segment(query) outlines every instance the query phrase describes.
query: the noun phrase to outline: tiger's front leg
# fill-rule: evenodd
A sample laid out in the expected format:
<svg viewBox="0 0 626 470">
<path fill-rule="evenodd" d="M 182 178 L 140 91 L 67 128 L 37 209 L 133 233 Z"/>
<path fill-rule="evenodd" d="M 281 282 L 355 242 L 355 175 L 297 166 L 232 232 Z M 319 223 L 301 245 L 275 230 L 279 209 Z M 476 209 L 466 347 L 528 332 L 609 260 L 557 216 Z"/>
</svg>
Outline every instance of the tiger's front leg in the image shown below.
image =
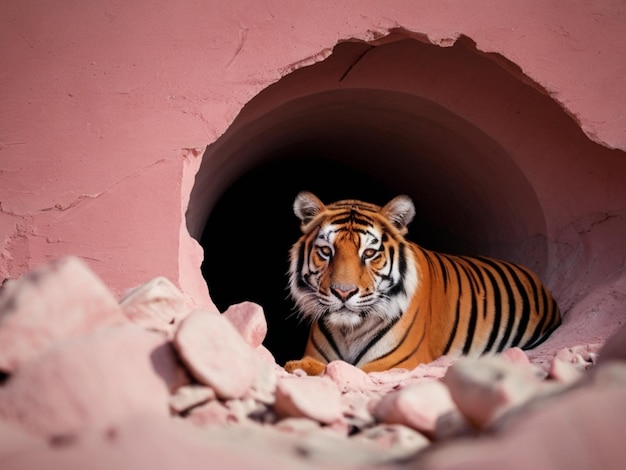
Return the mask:
<svg viewBox="0 0 626 470">
<path fill-rule="evenodd" d="M 306 374 L 310 376 L 314 376 L 321 375 L 324 371 L 327 365 L 309 356 L 306 356 L 299 360 L 292 360 L 287 362 L 284 367 L 287 372 L 292 373 L 297 369 L 300 369 L 306 372 Z"/>
</svg>

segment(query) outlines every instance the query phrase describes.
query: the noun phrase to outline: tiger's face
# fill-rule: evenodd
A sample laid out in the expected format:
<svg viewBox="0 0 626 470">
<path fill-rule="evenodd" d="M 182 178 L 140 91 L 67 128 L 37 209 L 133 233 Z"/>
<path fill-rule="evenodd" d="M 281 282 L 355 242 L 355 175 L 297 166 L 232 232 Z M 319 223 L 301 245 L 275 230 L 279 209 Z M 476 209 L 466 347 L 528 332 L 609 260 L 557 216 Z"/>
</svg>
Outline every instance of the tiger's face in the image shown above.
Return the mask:
<svg viewBox="0 0 626 470">
<path fill-rule="evenodd" d="M 304 192 L 298 195 L 294 203 L 294 212 L 300 218 L 303 234 L 290 251 L 290 291 L 303 317 L 313 321 L 322 319 L 330 325 L 345 328 L 357 328 L 372 319 L 392 319 L 405 311 L 417 283 L 417 275 L 412 258 L 413 254 L 404 238 L 406 227 L 414 215 L 414 206 L 407 196 L 399 196 L 383 207 L 354 200 L 347 200 L 325 205 L 312 193 Z"/>
</svg>

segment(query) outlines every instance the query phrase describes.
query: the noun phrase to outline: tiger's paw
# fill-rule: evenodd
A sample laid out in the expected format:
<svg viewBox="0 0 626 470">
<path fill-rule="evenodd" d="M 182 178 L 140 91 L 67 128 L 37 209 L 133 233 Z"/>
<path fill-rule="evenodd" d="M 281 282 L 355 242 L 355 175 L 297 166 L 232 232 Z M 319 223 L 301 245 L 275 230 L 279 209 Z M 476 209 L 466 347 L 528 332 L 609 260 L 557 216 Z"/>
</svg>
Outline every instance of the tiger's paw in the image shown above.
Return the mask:
<svg viewBox="0 0 626 470">
<path fill-rule="evenodd" d="M 286 363 L 284 367 L 287 372 L 292 373 L 297 369 L 303 370 L 307 375 L 314 376 L 321 375 L 324 371 L 326 366 L 327 365 L 319 361 L 308 356 L 306 356 L 300 360 L 293 360 Z"/>
</svg>

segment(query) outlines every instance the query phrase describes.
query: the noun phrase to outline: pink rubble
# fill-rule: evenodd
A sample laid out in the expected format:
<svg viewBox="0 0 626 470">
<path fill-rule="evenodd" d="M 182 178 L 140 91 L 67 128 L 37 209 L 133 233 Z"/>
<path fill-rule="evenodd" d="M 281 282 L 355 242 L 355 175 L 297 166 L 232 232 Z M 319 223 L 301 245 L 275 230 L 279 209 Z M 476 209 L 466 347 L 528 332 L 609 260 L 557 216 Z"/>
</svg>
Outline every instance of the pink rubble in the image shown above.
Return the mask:
<svg viewBox="0 0 626 470">
<path fill-rule="evenodd" d="M 598 353 L 576 344 L 554 351 L 548 368 L 534 363 L 519 349 L 506 350 L 501 356 L 476 359 L 445 357 L 410 371 L 401 369 L 369 374 L 341 361 L 332 362 L 320 378 L 287 373 L 261 344 L 266 330 L 262 307 L 249 302 L 230 307 L 227 314 L 198 309 L 164 278 L 146 282 L 118 302 L 83 262 L 76 258 L 66 258 L 35 270 L 0 292 L 0 363 L 6 378 L 0 385 L 0 466 L 7 470 L 44 465 L 48 468 L 85 468 L 97 461 L 101 468 L 200 468 L 208 462 L 218 462 L 225 468 L 399 468 L 425 465 L 429 468 L 546 468 L 606 468 L 626 462 L 626 451 L 618 439 L 626 430 L 626 354 L 623 327 Z M 73 314 L 60 315 L 58 304 Z"/>
</svg>

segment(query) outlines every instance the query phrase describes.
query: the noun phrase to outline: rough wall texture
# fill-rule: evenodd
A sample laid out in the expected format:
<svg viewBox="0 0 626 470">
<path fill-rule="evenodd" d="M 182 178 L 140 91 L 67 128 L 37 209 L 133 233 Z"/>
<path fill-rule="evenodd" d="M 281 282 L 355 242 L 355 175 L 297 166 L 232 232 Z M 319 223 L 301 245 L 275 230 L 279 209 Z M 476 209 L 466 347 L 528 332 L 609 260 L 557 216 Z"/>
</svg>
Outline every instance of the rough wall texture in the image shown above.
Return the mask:
<svg viewBox="0 0 626 470">
<path fill-rule="evenodd" d="M 192 213 L 186 222 L 185 211 L 204 148 L 217 140 L 228 128 L 245 104 L 262 90 L 297 69 L 324 60 L 341 41 L 358 40 L 380 45 L 391 32 L 447 48 L 464 37 L 522 80 L 547 93 L 580 127 L 590 139 L 613 151 L 589 150 L 591 143 L 559 153 L 559 159 L 543 153 L 523 162 L 546 215 L 546 236 L 576 247 L 576 257 L 552 244 L 547 267 L 570 264 L 595 272 L 585 286 L 618 276 L 625 262 L 622 247 L 626 198 L 620 184 L 625 173 L 623 151 L 626 147 L 626 87 L 623 82 L 626 7 L 620 2 L 567 2 L 567 8 L 555 2 L 503 2 L 486 0 L 467 2 L 244 2 L 137 2 L 110 4 L 64 1 L 53 4 L 2 2 L 0 95 L 0 277 L 15 278 L 40 263 L 67 254 L 80 255 L 117 293 L 157 275 L 170 277 L 201 304 L 211 304 L 199 268 L 202 252 L 187 231 L 205 215 Z M 475 106 L 473 119 L 480 124 L 484 102 L 450 96 L 446 108 Z M 585 196 L 570 200 L 562 195 L 575 191 Z M 516 130 L 499 129 L 512 135 Z M 549 130 L 552 122 L 541 123 Z"/>
</svg>

